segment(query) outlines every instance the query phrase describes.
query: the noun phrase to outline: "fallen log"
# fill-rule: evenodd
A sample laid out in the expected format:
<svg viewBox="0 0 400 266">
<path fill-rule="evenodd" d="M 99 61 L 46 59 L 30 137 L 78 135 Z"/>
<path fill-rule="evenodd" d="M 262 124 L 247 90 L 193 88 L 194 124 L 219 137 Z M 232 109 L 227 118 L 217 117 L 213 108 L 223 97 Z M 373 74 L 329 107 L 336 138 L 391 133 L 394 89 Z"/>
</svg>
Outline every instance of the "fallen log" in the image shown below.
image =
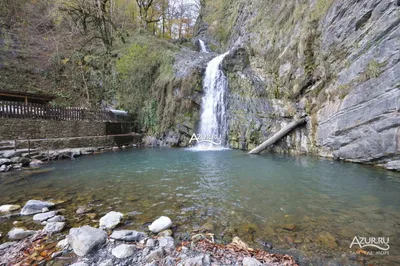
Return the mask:
<svg viewBox="0 0 400 266">
<path fill-rule="evenodd" d="M 300 118 L 288 124 L 266 141 L 260 145 L 249 152 L 248 154 L 258 154 L 281 139 L 287 135 L 287 134 L 300 125 L 304 124 L 306 122 L 306 118 Z"/>
</svg>

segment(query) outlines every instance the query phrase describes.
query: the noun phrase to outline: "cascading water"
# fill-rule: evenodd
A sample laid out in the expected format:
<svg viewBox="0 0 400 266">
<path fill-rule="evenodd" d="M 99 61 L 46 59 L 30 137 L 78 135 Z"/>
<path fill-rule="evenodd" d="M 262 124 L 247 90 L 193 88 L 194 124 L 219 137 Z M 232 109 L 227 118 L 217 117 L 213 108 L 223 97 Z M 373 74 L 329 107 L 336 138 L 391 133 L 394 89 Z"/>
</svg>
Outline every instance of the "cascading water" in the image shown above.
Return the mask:
<svg viewBox="0 0 400 266">
<path fill-rule="evenodd" d="M 200 120 L 199 135 L 201 138 L 198 144 L 195 148 L 197 150 L 218 150 L 223 149 L 226 144 L 227 134 L 227 125 L 225 96 L 228 84 L 227 79 L 221 68 L 221 64 L 225 56 L 229 54 L 229 52 L 218 56 L 209 62 L 207 66 L 205 76 L 203 82 L 204 95 L 202 101 L 202 108 Z"/>
<path fill-rule="evenodd" d="M 205 53 L 209 53 L 209 52 L 204 41 L 200 39 L 199 38 L 200 49 L 201 47 L 201 52 Z"/>
</svg>

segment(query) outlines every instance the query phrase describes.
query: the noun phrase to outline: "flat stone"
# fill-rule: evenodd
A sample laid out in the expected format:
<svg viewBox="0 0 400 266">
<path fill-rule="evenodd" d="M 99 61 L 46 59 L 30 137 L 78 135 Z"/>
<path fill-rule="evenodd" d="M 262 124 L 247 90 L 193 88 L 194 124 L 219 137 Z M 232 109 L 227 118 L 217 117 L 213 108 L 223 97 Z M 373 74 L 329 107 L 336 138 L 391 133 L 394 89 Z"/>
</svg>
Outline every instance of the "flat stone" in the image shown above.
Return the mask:
<svg viewBox="0 0 400 266">
<path fill-rule="evenodd" d="M 243 259 L 243 266 L 262 266 L 263 264 L 261 262 L 254 258 L 248 257 L 247 257 Z"/>
<path fill-rule="evenodd" d="M 112 229 L 114 228 L 120 223 L 122 218 L 123 218 L 123 214 L 119 212 L 112 211 L 108 213 L 100 219 L 100 228 L 107 229 Z"/>
<path fill-rule="evenodd" d="M 57 213 L 56 211 L 50 211 L 48 212 L 36 214 L 33 217 L 33 221 L 38 222 L 42 222 L 54 217 Z"/>
<path fill-rule="evenodd" d="M 18 243 L 16 242 L 6 242 L 0 245 L 0 250 L 3 250 L 15 245 L 16 244 Z"/>
<path fill-rule="evenodd" d="M 75 253 L 79 256 L 84 256 L 99 246 L 106 242 L 107 236 L 106 232 L 100 229 L 95 228 L 88 226 L 84 226 L 79 228 L 71 228 L 68 236 L 67 237 L 69 245 L 70 245 Z"/>
<path fill-rule="evenodd" d="M 158 233 L 164 230 L 168 229 L 172 226 L 172 222 L 170 218 L 165 216 L 162 216 L 156 220 L 149 226 L 149 230 L 154 233 Z"/>
<path fill-rule="evenodd" d="M 120 230 L 116 231 L 112 231 L 114 232 L 110 235 L 110 238 L 123 241 L 134 242 L 138 242 L 145 238 L 146 236 L 146 234 L 141 232 L 139 232 L 132 230 Z"/>
<path fill-rule="evenodd" d="M 36 200 L 29 200 L 22 209 L 20 213 L 22 215 L 30 215 L 43 212 L 42 211 L 44 207 L 45 208 L 53 207 L 55 204 L 51 202 Z"/>
<path fill-rule="evenodd" d="M 119 245 L 113 249 L 112 250 L 112 255 L 117 258 L 122 259 L 127 258 L 133 255 L 135 250 L 135 246 L 131 245 L 130 245 L 123 244 Z"/>
<path fill-rule="evenodd" d="M 14 211 L 19 209 L 22 207 L 19 205 L 15 205 L 7 204 L 9 205 L 4 205 L 0 206 L 0 212 L 2 213 L 6 213 Z"/>
<path fill-rule="evenodd" d="M 8 232 L 8 237 L 13 240 L 20 240 L 32 235 L 36 234 L 38 232 L 31 230 L 26 230 L 22 228 L 13 228 L 12 230 Z"/>
<path fill-rule="evenodd" d="M 54 233 L 59 232 L 63 230 L 65 226 L 65 222 L 48 222 L 44 228 L 44 231 L 50 233 Z"/>
<path fill-rule="evenodd" d="M 58 215 L 54 216 L 54 217 L 47 220 L 48 223 L 60 222 L 64 222 L 65 221 L 65 217 L 60 215 Z"/>
</svg>

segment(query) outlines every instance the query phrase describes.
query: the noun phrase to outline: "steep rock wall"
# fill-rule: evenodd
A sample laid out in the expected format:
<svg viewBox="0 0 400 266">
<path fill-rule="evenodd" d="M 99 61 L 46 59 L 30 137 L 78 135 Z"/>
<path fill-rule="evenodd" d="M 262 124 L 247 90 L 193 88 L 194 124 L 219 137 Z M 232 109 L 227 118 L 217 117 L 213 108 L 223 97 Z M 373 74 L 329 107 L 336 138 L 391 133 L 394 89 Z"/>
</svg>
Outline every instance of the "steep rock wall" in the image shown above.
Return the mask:
<svg viewBox="0 0 400 266">
<path fill-rule="evenodd" d="M 216 11 L 206 6 L 202 11 L 199 33 L 214 43 L 220 42 L 224 50 L 232 49 L 231 55 L 225 60 L 224 69 L 230 81 L 229 106 L 229 143 L 231 147 L 248 150 L 261 143 L 298 115 L 308 115 L 307 125 L 295 131 L 272 148 L 278 152 L 309 153 L 351 161 L 384 165 L 390 169 L 400 169 L 400 26 L 400 2 L 391 0 L 341 1 L 323 0 L 288 1 L 235 1 L 217 0 L 230 7 L 229 13 L 219 17 Z M 220 34 L 224 26 L 224 36 Z M 224 17 L 229 19 L 224 23 Z"/>
</svg>

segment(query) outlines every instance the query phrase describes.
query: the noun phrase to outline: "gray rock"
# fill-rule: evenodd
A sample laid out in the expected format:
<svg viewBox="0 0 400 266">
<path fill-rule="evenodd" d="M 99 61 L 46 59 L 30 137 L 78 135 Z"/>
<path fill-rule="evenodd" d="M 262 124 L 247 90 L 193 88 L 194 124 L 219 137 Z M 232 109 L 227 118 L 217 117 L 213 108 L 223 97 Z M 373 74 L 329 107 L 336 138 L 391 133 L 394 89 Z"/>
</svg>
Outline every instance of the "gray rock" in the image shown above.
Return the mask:
<svg viewBox="0 0 400 266">
<path fill-rule="evenodd" d="M 113 266 L 114 265 L 112 260 L 110 259 L 108 260 L 106 260 L 100 263 L 99 266 Z"/>
<path fill-rule="evenodd" d="M 262 266 L 262 263 L 257 260 L 257 259 L 249 257 L 247 257 L 243 259 L 243 266 Z"/>
<path fill-rule="evenodd" d="M 146 262 L 148 262 L 148 263 L 153 261 L 156 260 L 163 258 L 164 254 L 164 252 L 162 248 L 159 248 L 151 252 L 150 253 L 150 254 L 146 256 Z"/>
<path fill-rule="evenodd" d="M 33 221 L 38 222 L 42 222 L 54 217 L 57 213 L 57 211 L 50 211 L 48 212 L 36 214 L 33 217 Z"/>
<path fill-rule="evenodd" d="M 9 159 L 0 159 L 0 166 L 4 165 L 8 165 L 11 164 L 11 160 Z"/>
<path fill-rule="evenodd" d="M 110 238 L 123 241 L 134 242 L 138 242 L 142 240 L 146 237 L 146 234 L 141 232 L 139 232 L 132 230 L 121 230 L 117 231 L 113 231 L 113 232 L 110 236 Z"/>
<path fill-rule="evenodd" d="M 34 159 L 35 160 L 32 160 L 29 164 L 29 166 L 35 168 L 40 167 L 43 163 L 42 161 Z"/>
<path fill-rule="evenodd" d="M 107 238 L 107 234 L 103 230 L 95 228 L 88 226 L 84 226 L 79 228 L 71 228 L 68 236 L 67 237 L 69 245 L 70 245 L 75 253 L 79 256 L 84 256 L 99 246 L 105 243 Z"/>
<path fill-rule="evenodd" d="M 172 226 L 172 222 L 170 218 L 165 216 L 162 216 L 156 220 L 149 226 L 149 230 L 154 233 L 158 233 L 164 230 L 168 229 Z"/>
<path fill-rule="evenodd" d="M 9 231 L 7 235 L 8 235 L 9 239 L 16 240 L 20 240 L 32 235 L 36 234 L 38 232 L 31 230 L 26 230 L 22 228 L 14 228 L 10 231 Z"/>
<path fill-rule="evenodd" d="M 147 239 L 146 243 L 146 247 L 150 247 L 151 248 L 155 246 L 155 242 L 154 239 L 148 238 L 150 239 Z"/>
<path fill-rule="evenodd" d="M 65 226 L 65 222 L 48 222 L 44 228 L 44 231 L 50 233 L 54 233 L 59 232 L 63 230 Z"/>
<path fill-rule="evenodd" d="M 83 262 L 79 262 L 75 263 L 70 265 L 71 266 L 89 266 L 89 265 Z"/>
<path fill-rule="evenodd" d="M 17 244 L 17 242 L 6 242 L 0 245 L 0 250 L 3 250 L 13 246 Z"/>
<path fill-rule="evenodd" d="M 175 247 L 174 240 L 172 237 L 163 237 L 159 239 L 159 246 L 163 248 L 167 248 L 168 249 L 173 248 Z"/>
<path fill-rule="evenodd" d="M 100 228 L 108 229 L 112 229 L 116 227 L 121 221 L 123 217 L 123 214 L 119 212 L 111 211 L 101 218 L 99 222 Z"/>
<path fill-rule="evenodd" d="M 76 212 L 78 214 L 84 214 L 92 211 L 92 208 L 84 207 L 85 206 L 82 206 L 78 207 L 78 208 Z"/>
<path fill-rule="evenodd" d="M 120 244 L 122 245 L 119 245 L 113 249 L 112 250 L 112 255 L 117 258 L 120 259 L 124 259 L 129 257 L 133 255 L 136 248 L 132 245 Z"/>
<path fill-rule="evenodd" d="M 383 166 L 385 167 L 385 168 L 389 170 L 393 170 L 400 171 L 400 160 L 398 160 L 389 162 Z"/>
<path fill-rule="evenodd" d="M 54 217 L 47 220 L 48 223 L 59 222 L 63 222 L 65 221 L 65 217 L 60 215 L 58 215 L 54 216 Z"/>
<path fill-rule="evenodd" d="M 172 236 L 173 234 L 172 230 L 168 229 L 163 231 L 162 231 L 156 235 L 159 237 L 165 237 Z"/>
<path fill-rule="evenodd" d="M 25 205 L 21 211 L 20 214 L 23 215 L 30 215 L 38 213 L 41 213 L 43 208 L 46 208 L 53 207 L 55 204 L 51 202 L 42 201 L 38 200 L 29 200 Z"/>
<path fill-rule="evenodd" d="M 60 249 L 63 250 L 69 246 L 68 239 L 66 238 L 64 239 L 59 241 L 56 246 Z"/>
<path fill-rule="evenodd" d="M 21 206 L 20 205 L 16 205 L 6 204 L 8 205 L 4 205 L 0 206 L 0 213 L 8 213 L 14 211 L 15 211 L 21 208 Z"/>
<path fill-rule="evenodd" d="M 202 255 L 192 258 L 188 258 L 183 261 L 183 265 L 186 266 L 209 266 L 210 264 L 210 260 L 209 255 Z"/>
</svg>

